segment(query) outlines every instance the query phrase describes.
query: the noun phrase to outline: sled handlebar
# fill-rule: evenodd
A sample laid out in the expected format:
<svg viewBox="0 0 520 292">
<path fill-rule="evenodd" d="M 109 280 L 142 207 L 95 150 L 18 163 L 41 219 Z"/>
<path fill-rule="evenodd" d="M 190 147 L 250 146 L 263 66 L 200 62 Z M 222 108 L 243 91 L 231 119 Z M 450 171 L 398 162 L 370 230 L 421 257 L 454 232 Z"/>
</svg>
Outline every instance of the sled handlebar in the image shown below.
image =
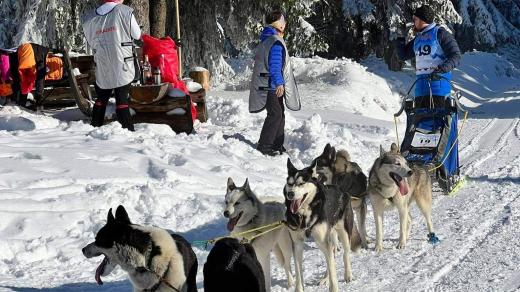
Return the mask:
<svg viewBox="0 0 520 292">
<path fill-rule="evenodd" d="M 410 93 L 411 91 L 415 86 L 419 80 L 428 80 L 430 88 L 430 97 L 432 97 L 431 82 L 434 81 L 445 80 L 449 82 L 452 88 L 455 88 L 452 81 L 449 79 L 443 76 L 433 73 L 426 76 L 428 77 L 423 77 L 416 79 L 409 89 L 406 95 L 403 99 L 401 103 L 401 106 L 398 112 L 394 114 L 394 117 L 397 117 L 401 115 L 405 109 L 406 99 L 407 101 L 409 96 L 410 98 Z M 462 95 L 459 90 L 456 90 L 455 96 L 454 98 L 457 109 L 465 113 L 467 112 L 467 108 L 466 110 L 462 105 L 459 100 Z"/>
</svg>

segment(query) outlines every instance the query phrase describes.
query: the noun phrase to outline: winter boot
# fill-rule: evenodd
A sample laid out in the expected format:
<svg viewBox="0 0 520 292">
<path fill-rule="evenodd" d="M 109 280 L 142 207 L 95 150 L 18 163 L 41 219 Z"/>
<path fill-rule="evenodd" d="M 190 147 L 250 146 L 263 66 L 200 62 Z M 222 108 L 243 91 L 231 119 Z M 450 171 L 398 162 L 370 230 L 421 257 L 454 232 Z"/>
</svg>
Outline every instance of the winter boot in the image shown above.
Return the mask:
<svg viewBox="0 0 520 292">
<path fill-rule="evenodd" d="M 122 126 L 122 127 L 127 129 L 130 131 L 135 131 L 133 124 L 131 120 L 131 115 L 128 106 L 126 107 L 121 107 L 117 109 L 116 110 L 117 119 Z"/>
<path fill-rule="evenodd" d="M 103 126 L 104 122 L 105 115 L 106 105 L 99 105 L 96 103 L 93 108 L 92 112 L 91 125 L 95 127 L 99 127 Z"/>
<path fill-rule="evenodd" d="M 24 107 L 28 106 L 27 105 L 27 99 L 28 101 L 27 96 L 29 95 L 25 94 L 21 94 L 21 92 L 18 96 L 17 100 L 16 101 L 17 105 Z"/>
</svg>

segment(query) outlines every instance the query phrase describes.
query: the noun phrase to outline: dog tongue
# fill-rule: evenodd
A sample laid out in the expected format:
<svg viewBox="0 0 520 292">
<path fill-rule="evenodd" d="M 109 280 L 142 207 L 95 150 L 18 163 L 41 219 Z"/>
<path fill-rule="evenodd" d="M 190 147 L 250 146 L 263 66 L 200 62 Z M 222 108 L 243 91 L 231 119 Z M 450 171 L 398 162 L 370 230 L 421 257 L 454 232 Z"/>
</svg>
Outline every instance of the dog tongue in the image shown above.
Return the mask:
<svg viewBox="0 0 520 292">
<path fill-rule="evenodd" d="M 105 269 L 106 264 L 107 266 L 108 260 L 106 256 L 105 256 L 103 260 L 97 268 L 96 270 L 95 277 L 96 281 L 98 284 L 99 285 L 103 285 L 103 283 L 101 279 L 101 275 L 102 275 Z"/>
<path fill-rule="evenodd" d="M 401 194 L 401 195 L 405 196 L 408 192 L 408 188 L 406 179 L 404 178 L 400 180 L 399 185 L 399 190 Z"/>
<path fill-rule="evenodd" d="M 232 232 L 237 223 L 240 216 L 235 216 L 237 217 L 231 218 L 229 220 L 227 226 L 228 231 Z"/>
<path fill-rule="evenodd" d="M 300 200 L 293 200 L 291 203 L 290 209 L 291 213 L 296 214 L 298 211 L 300 207 L 302 199 L 298 199 Z"/>
</svg>

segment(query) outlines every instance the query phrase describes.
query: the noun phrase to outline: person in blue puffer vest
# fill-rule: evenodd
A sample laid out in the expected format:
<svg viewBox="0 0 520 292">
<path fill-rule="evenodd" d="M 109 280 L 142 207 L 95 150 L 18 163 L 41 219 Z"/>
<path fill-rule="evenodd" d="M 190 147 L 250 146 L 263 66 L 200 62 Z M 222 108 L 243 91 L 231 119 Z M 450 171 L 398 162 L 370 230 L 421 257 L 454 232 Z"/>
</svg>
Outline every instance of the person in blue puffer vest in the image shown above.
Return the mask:
<svg viewBox="0 0 520 292">
<path fill-rule="evenodd" d="M 263 31 L 260 37 L 261 42 L 256 49 L 255 60 L 250 88 L 249 105 L 249 112 L 256 113 L 267 109 L 267 116 L 264 122 L 258 143 L 257 148 L 262 154 L 273 156 L 281 154 L 286 151 L 284 145 L 284 127 L 285 123 L 284 104 L 291 110 L 299 110 L 301 106 L 300 102 L 299 95 L 286 46 L 283 37 L 285 29 L 286 23 L 284 16 L 280 11 L 276 10 L 269 13 L 266 17 L 266 22 L 268 25 L 264 27 Z"/>
<path fill-rule="evenodd" d="M 426 4 L 414 10 L 413 17 L 414 30 L 417 34 L 415 38 L 406 44 L 404 37 L 397 38 L 395 44 L 400 60 L 406 60 L 411 59 L 415 57 L 416 63 L 416 75 L 417 81 L 415 89 L 415 98 L 424 97 L 437 96 L 446 97 L 450 95 L 451 89 L 452 70 L 459 65 L 461 57 L 461 53 L 458 45 L 454 37 L 444 28 L 439 26 L 434 22 L 435 14 L 432 8 Z"/>
</svg>

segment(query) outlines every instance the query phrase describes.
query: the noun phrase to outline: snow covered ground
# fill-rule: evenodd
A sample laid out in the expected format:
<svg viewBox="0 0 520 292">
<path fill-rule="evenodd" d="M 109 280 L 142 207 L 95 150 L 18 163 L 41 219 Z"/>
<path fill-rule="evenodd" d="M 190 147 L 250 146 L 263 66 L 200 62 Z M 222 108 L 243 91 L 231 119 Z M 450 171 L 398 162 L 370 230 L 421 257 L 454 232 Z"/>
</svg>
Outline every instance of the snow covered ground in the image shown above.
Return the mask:
<svg viewBox="0 0 520 292">
<path fill-rule="evenodd" d="M 254 149 L 266 113 L 251 115 L 247 110 L 247 78 L 251 67 L 247 61 L 236 60 L 231 66 L 237 76 L 217 86 L 209 99 L 210 122 L 197 125 L 197 135 L 174 134 L 166 125 L 137 124 L 135 133 L 128 132 L 115 123 L 95 129 L 82 121 L 70 121 L 71 114 L 35 115 L 10 105 L 0 109 L 0 291 L 128 291 L 131 286 L 122 270 L 117 269 L 98 287 L 94 280 L 94 272 L 101 259 L 86 260 L 80 249 L 93 240 L 95 234 L 104 223 L 108 209 L 123 203 L 134 223 L 156 225 L 182 234 L 189 240 L 203 240 L 226 234 L 222 212 L 226 181 L 229 176 L 240 184 L 248 177 L 253 190 L 260 196 L 281 196 L 286 174 L 286 160 L 289 156 L 299 168 L 308 164 L 329 142 L 338 148 L 346 148 L 367 174 L 382 144 L 387 148 L 395 139 L 392 114 L 398 109 L 400 99 L 414 79 L 409 70 L 403 73 L 389 72 L 380 60 L 370 59 L 361 65 L 349 60 L 326 60 L 315 58 L 293 60 L 302 95 L 303 111 L 286 113 L 286 145 L 288 155 L 266 158 Z M 442 244 L 435 247 L 427 244 L 425 222 L 415 206 L 412 211 L 413 220 L 411 238 L 406 250 L 397 250 L 398 224 L 396 211 L 386 213 L 384 251 L 378 255 L 373 249 L 363 250 L 352 256 L 354 281 L 347 284 L 340 278 L 340 289 L 361 291 L 476 290 L 520 291 L 520 232 L 517 227 L 520 221 L 520 71 L 504 57 L 486 53 L 467 53 L 462 66 L 455 73 L 455 81 L 465 94 L 463 102 L 470 110 L 470 117 L 462 130 L 460 155 L 464 173 L 469 176 L 469 183 L 454 197 L 434 194 L 433 220 Z M 304 254 L 304 275 L 306 291 L 325 291 L 318 283 L 325 272 L 325 259 L 310 240 Z M 273 263 L 273 291 L 287 291 L 283 270 Z M 202 292 L 202 266 L 209 251 L 195 247 L 199 262 L 198 282 Z M 373 218 L 369 211 L 368 230 L 370 239 L 375 237 Z M 343 263 L 337 257 L 338 276 L 343 274 Z M 399 123 L 400 132 L 404 130 L 404 116 Z"/>
</svg>

